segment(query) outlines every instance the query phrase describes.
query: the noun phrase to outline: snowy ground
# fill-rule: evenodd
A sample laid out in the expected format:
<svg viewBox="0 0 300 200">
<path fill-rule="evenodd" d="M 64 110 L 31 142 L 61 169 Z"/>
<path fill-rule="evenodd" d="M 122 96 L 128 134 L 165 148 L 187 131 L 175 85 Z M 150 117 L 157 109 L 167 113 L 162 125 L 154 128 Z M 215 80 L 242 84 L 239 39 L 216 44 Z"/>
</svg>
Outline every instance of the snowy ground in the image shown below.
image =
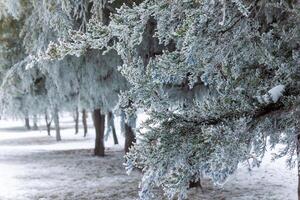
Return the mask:
<svg viewBox="0 0 300 200">
<path fill-rule="evenodd" d="M 0 200 L 92 200 L 96 199 L 105 200 L 133 200 L 137 197 L 138 185 L 141 175 L 137 171 L 130 176 L 127 176 L 122 165 L 123 161 L 123 155 L 122 146 L 112 144 L 112 138 L 107 142 L 106 157 L 100 158 L 92 156 L 92 149 L 94 145 L 94 131 L 90 122 L 89 134 L 87 138 L 82 138 L 82 128 L 78 135 L 74 135 L 74 125 L 70 117 L 66 116 L 61 124 L 63 141 L 58 143 L 56 142 L 54 137 L 48 137 L 43 126 L 37 131 L 26 131 L 23 127 L 22 122 L 16 121 L 0 120 Z M 296 171 L 286 169 L 284 159 L 274 162 L 270 162 L 271 151 L 268 154 L 261 167 L 253 170 L 250 175 L 246 167 L 242 167 L 237 172 L 225 185 L 222 189 L 213 188 L 210 183 L 203 181 L 204 194 L 200 189 L 191 189 L 190 194 L 190 200 L 272 200 L 296 200 Z M 124 140 L 120 135 L 119 139 L 122 145 Z"/>
</svg>

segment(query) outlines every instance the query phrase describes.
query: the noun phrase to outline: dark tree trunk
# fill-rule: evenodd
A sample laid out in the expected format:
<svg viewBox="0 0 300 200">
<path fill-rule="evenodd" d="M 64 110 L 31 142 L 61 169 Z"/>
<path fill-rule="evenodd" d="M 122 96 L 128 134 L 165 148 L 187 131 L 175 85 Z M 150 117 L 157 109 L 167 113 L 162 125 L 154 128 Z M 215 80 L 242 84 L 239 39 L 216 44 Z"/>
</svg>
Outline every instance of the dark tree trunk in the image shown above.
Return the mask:
<svg viewBox="0 0 300 200">
<path fill-rule="evenodd" d="M 112 111 L 108 112 L 108 119 L 107 119 L 109 123 L 108 122 L 108 126 L 110 126 L 112 131 L 114 143 L 115 145 L 118 144 L 119 144 L 115 128 L 114 121 L 114 117 L 112 112 L 110 112 Z"/>
<path fill-rule="evenodd" d="M 115 145 L 119 144 L 116 132 L 115 127 L 114 125 L 112 128 L 112 130 L 114 142 Z"/>
<path fill-rule="evenodd" d="M 130 147 L 136 142 L 136 137 L 132 126 L 135 126 L 136 120 L 134 117 L 130 117 L 132 118 L 126 120 L 126 117 L 125 112 L 122 111 L 121 114 L 121 125 L 120 123 L 122 133 L 124 133 L 125 137 L 125 142 L 124 149 L 125 153 L 129 152 Z"/>
<path fill-rule="evenodd" d="M 136 143 L 136 138 L 131 126 L 129 126 L 126 122 L 125 124 L 125 148 L 124 146 L 125 150 L 125 153 L 129 152 L 130 147 L 132 146 L 135 141 Z"/>
<path fill-rule="evenodd" d="M 51 122 L 52 120 L 49 121 L 49 117 L 47 111 L 45 114 L 45 119 L 46 125 L 48 136 L 51 136 Z"/>
<path fill-rule="evenodd" d="M 54 110 L 53 118 L 55 127 L 56 135 L 56 139 L 57 141 L 61 141 L 60 128 L 59 123 L 59 119 L 58 110 L 56 107 Z"/>
<path fill-rule="evenodd" d="M 93 117 L 94 125 L 96 133 L 95 145 L 94 154 L 96 156 L 104 156 L 104 150 L 105 152 L 104 143 L 104 138 L 105 120 L 105 115 L 102 115 L 100 109 L 95 109 L 93 112 Z"/>
<path fill-rule="evenodd" d="M 203 188 L 201 184 L 201 180 L 200 180 L 196 182 L 192 181 L 190 181 L 189 186 L 189 188 L 197 188 L 197 187 L 201 189 L 202 192 L 204 192 Z"/>
<path fill-rule="evenodd" d="M 88 136 L 87 135 L 88 130 L 87 127 L 87 114 L 85 108 L 82 112 L 82 120 L 84 132 L 84 137 Z"/>
<path fill-rule="evenodd" d="M 28 129 L 26 130 L 30 130 L 31 129 L 29 119 L 27 116 L 25 119 L 25 127 Z"/>
<path fill-rule="evenodd" d="M 125 153 L 129 152 L 130 147 L 136 142 L 136 137 L 132 128 L 128 123 L 125 123 L 125 148 L 124 146 L 125 150 Z"/>
<path fill-rule="evenodd" d="M 74 118 L 75 124 L 75 134 L 78 134 L 79 120 L 79 114 L 78 107 L 76 107 L 75 114 L 75 120 Z"/>
<path fill-rule="evenodd" d="M 34 115 L 33 118 L 33 124 L 34 122 L 33 128 L 34 130 L 38 130 L 37 119 L 37 115 Z"/>
<path fill-rule="evenodd" d="M 48 136 L 51 136 L 51 123 L 47 124 L 46 123 L 47 129 Z"/>
</svg>

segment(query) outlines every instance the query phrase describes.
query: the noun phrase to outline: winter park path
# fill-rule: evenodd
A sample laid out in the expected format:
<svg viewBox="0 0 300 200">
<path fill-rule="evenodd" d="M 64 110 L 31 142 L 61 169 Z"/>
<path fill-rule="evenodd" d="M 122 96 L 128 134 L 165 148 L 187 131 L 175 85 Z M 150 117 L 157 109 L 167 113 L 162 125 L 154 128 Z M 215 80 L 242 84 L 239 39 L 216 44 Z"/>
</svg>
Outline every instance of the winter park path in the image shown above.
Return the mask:
<svg viewBox="0 0 300 200">
<path fill-rule="evenodd" d="M 103 158 L 99 158 L 92 156 L 92 148 L 94 143 L 93 130 L 89 129 L 90 137 L 85 139 L 80 135 L 74 135 L 73 128 L 70 121 L 66 121 L 62 122 L 62 133 L 63 141 L 57 144 L 54 138 L 46 136 L 46 131 L 25 131 L 22 127 L 22 123 L 9 123 L 1 119 L 0 124 L 0 200 L 97 200 L 133 200 L 137 198 L 138 188 L 138 183 L 141 177 L 140 173 L 136 172 L 129 176 L 125 173 L 123 165 L 123 153 L 120 146 L 113 146 L 108 142 L 107 156 Z M 295 170 L 289 170 L 285 168 L 284 159 L 273 163 L 269 162 L 271 156 L 268 155 L 261 167 L 253 170 L 250 175 L 247 171 L 247 167 L 243 167 L 227 181 L 223 189 L 214 189 L 210 183 L 203 181 L 204 194 L 199 188 L 190 189 L 189 199 L 194 200 L 288 200 L 296 200 L 296 174 Z"/>
</svg>

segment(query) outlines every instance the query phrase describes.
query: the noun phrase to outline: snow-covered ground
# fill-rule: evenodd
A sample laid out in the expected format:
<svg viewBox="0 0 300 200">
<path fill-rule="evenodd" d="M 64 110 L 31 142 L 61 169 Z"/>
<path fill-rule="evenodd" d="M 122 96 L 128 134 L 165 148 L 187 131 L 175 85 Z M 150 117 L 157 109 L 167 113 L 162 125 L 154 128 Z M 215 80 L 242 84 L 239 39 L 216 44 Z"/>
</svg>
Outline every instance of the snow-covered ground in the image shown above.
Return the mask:
<svg viewBox="0 0 300 200">
<path fill-rule="evenodd" d="M 123 166 L 123 154 L 122 145 L 117 145 L 113 145 L 113 141 L 111 137 L 107 142 L 106 156 L 102 158 L 92 156 L 92 151 L 94 144 L 94 131 L 89 116 L 89 132 L 87 138 L 83 138 L 82 127 L 78 135 L 74 135 L 74 124 L 70 116 L 65 115 L 61 123 L 62 142 L 57 143 L 54 137 L 48 137 L 44 127 L 41 122 L 40 130 L 34 131 L 26 131 L 23 127 L 23 122 L 7 120 L 0 120 L 0 200 L 92 200 L 96 199 L 105 200 L 133 200 L 137 198 L 138 186 L 141 175 L 139 172 L 134 172 L 131 176 L 127 176 Z M 210 182 L 202 181 L 204 192 L 197 188 L 191 189 L 189 194 L 191 200 L 282 200 L 296 200 L 296 189 L 297 181 L 296 170 L 287 170 L 284 158 L 271 163 L 271 152 L 269 152 L 263 162 L 261 167 L 256 169 L 249 173 L 246 167 L 241 167 L 221 189 L 214 188 Z M 119 134 L 119 141 L 123 145 L 124 138 Z M 116 124 L 118 131 L 119 129 L 118 122 Z"/>
</svg>

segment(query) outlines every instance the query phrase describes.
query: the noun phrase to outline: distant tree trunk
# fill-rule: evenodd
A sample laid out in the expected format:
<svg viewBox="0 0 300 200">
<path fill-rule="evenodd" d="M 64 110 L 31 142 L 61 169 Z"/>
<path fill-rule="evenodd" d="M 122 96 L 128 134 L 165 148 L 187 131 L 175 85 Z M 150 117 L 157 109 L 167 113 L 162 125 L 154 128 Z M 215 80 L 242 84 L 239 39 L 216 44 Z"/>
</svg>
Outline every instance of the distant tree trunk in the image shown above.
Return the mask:
<svg viewBox="0 0 300 200">
<path fill-rule="evenodd" d="M 57 107 L 55 107 L 53 117 L 55 127 L 56 133 L 56 139 L 57 141 L 61 141 L 60 129 L 59 122 L 59 118 L 58 111 Z"/>
<path fill-rule="evenodd" d="M 37 119 L 37 115 L 34 115 L 33 118 L 33 124 L 34 122 L 33 128 L 34 130 L 38 130 Z"/>
<path fill-rule="evenodd" d="M 120 124 L 121 132 L 125 137 L 125 119 L 126 117 L 125 112 L 122 111 L 120 116 L 121 120 L 120 118 Z"/>
<path fill-rule="evenodd" d="M 136 118 L 134 117 L 129 117 L 129 118 L 125 124 L 125 148 L 124 146 L 125 153 L 129 152 L 130 147 L 136 142 L 136 136 L 133 130 L 133 129 L 135 126 L 136 122 Z"/>
<path fill-rule="evenodd" d="M 85 109 L 83 109 L 82 114 L 82 120 L 84 131 L 84 137 L 88 136 L 87 135 L 88 130 L 87 127 L 87 114 Z"/>
<path fill-rule="evenodd" d="M 105 115 L 102 115 L 100 109 L 95 109 L 93 112 L 93 117 L 94 125 L 96 133 L 95 145 L 94 154 L 94 155 L 99 156 L 104 156 L 104 150 L 105 152 L 104 143 L 104 138 L 105 120 Z"/>
<path fill-rule="evenodd" d="M 114 142 L 115 146 L 117 144 L 119 144 L 116 132 L 114 124 L 114 119 L 113 121 L 112 131 L 113 135 Z"/>
<path fill-rule="evenodd" d="M 112 111 L 108 112 L 107 117 L 107 135 L 109 134 L 110 130 L 112 131 L 114 143 L 115 145 L 118 144 L 119 144 L 115 128 L 114 121 L 114 116 L 112 112 L 110 112 Z"/>
<path fill-rule="evenodd" d="M 79 118 L 79 114 L 78 107 L 76 107 L 75 114 L 75 121 L 74 119 L 75 123 L 75 134 L 78 134 Z"/>
<path fill-rule="evenodd" d="M 49 121 L 49 117 L 47 111 L 45 114 L 45 119 L 46 125 L 48 136 L 51 136 L 51 124 L 52 120 Z"/>
<path fill-rule="evenodd" d="M 31 129 L 29 119 L 27 116 L 25 119 L 25 127 L 28 129 L 26 130 L 30 130 Z"/>
</svg>

